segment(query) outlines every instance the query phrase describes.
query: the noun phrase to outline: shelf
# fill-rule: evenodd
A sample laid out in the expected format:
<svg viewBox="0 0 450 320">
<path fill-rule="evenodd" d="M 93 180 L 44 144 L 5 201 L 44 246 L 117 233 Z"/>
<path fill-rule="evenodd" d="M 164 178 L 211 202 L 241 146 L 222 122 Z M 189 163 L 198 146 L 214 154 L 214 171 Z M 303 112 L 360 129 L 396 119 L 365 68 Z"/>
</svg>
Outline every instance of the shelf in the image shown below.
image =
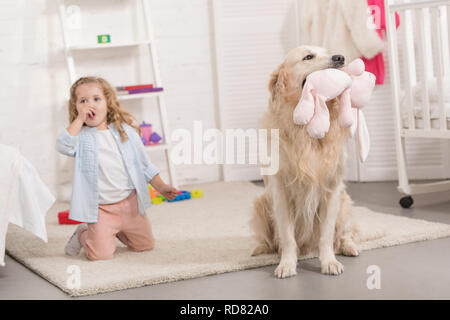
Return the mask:
<svg viewBox="0 0 450 320">
<path fill-rule="evenodd" d="M 140 65 L 142 61 L 141 57 L 135 57 L 128 53 L 143 49 L 149 56 L 150 67 L 148 73 L 152 75 L 151 79 L 155 82 L 154 85 L 162 88 L 158 59 L 154 45 L 155 45 L 149 1 L 145 0 L 137 0 L 135 3 L 137 11 L 142 11 L 143 23 L 136 25 L 130 21 L 130 26 L 140 32 L 134 33 L 136 38 L 115 37 L 113 34 L 110 43 L 97 43 L 99 31 L 92 34 L 90 38 L 74 40 L 70 38 L 72 33 L 68 30 L 69 22 L 68 24 L 67 0 L 59 0 L 59 11 L 58 9 L 62 30 L 62 38 L 64 45 L 63 51 L 65 56 L 71 83 L 75 82 L 77 78 L 76 65 L 77 55 L 85 55 L 87 60 L 91 56 L 98 60 L 99 56 L 119 53 L 128 57 Z M 145 152 L 163 151 L 166 161 L 169 177 L 172 185 L 177 187 L 176 177 L 169 153 L 170 143 L 167 139 L 168 132 L 166 103 L 164 97 L 164 91 L 141 92 L 146 90 L 130 92 L 139 92 L 140 93 L 128 94 L 118 94 L 117 99 L 124 104 L 123 101 L 147 98 L 157 98 L 153 102 L 158 106 L 161 126 L 161 136 L 165 138 L 159 144 L 144 146 Z M 91 9 L 93 14 L 97 14 L 101 10 L 94 6 L 90 8 L 86 7 L 86 10 Z M 102 7 L 103 14 L 108 15 L 108 8 L 106 5 Z M 136 102 L 142 103 L 151 101 L 141 101 L 137 100 Z M 108 51 L 101 51 L 101 49 L 111 49 Z M 108 32 L 102 31 L 105 35 Z M 85 54 L 81 54 L 84 50 Z M 143 36 L 136 36 L 138 34 Z"/>
<path fill-rule="evenodd" d="M 145 98 L 149 98 L 153 97 L 160 96 L 163 94 L 163 91 L 157 91 L 159 92 L 154 92 L 140 93 L 124 95 L 117 95 L 118 100 L 127 100 Z"/>
<path fill-rule="evenodd" d="M 68 46 L 69 51 L 70 50 L 87 50 L 98 49 L 113 48 L 126 47 L 130 47 L 142 45 L 147 45 L 151 43 L 148 39 L 143 41 L 126 42 L 120 43 L 114 43 L 98 44 L 82 45 L 78 45 Z"/>
<path fill-rule="evenodd" d="M 168 145 L 166 144 L 157 144 L 159 145 L 154 145 L 144 146 L 147 151 L 151 151 L 164 150 L 168 149 Z"/>
</svg>

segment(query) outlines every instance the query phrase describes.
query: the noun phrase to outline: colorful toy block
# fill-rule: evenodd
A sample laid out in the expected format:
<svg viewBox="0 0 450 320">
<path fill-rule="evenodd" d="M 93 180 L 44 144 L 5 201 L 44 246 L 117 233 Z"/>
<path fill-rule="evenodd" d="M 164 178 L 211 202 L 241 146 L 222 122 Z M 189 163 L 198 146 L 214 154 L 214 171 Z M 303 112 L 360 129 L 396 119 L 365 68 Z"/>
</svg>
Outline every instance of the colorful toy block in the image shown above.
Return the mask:
<svg viewBox="0 0 450 320">
<path fill-rule="evenodd" d="M 159 197 L 155 197 L 157 198 L 152 198 L 151 200 L 152 204 L 160 204 L 164 201 Z"/>
<path fill-rule="evenodd" d="M 186 200 L 191 199 L 191 195 L 189 191 L 180 191 L 176 197 L 172 200 L 168 200 L 168 202 L 172 202 Z"/>
<path fill-rule="evenodd" d="M 159 193 L 158 191 L 152 189 L 151 191 L 150 189 L 150 198 L 153 199 L 158 197 Z"/>
<path fill-rule="evenodd" d="M 184 197 L 184 199 L 191 199 L 191 192 L 187 191 L 181 191 L 181 195 L 185 196 Z"/>
<path fill-rule="evenodd" d="M 148 184 L 151 201 L 154 204 L 159 204 L 163 202 L 163 201 L 174 202 L 179 201 L 188 200 L 192 198 L 200 198 L 204 195 L 203 194 L 201 189 L 196 189 L 191 192 L 186 190 L 181 190 L 173 200 L 169 200 L 165 197 L 162 195 L 149 184 L 149 186 Z"/>
<path fill-rule="evenodd" d="M 97 38 L 97 42 L 100 44 L 109 43 L 111 42 L 111 38 L 109 34 L 105 34 L 103 35 L 98 35 Z"/>
<path fill-rule="evenodd" d="M 202 189 L 195 189 L 191 191 L 191 194 L 192 198 L 201 198 L 203 196 Z"/>
<path fill-rule="evenodd" d="M 75 220 L 69 219 L 69 210 L 67 210 L 58 213 L 58 218 L 59 224 L 68 224 L 73 225 L 80 224 L 83 223 Z"/>
</svg>

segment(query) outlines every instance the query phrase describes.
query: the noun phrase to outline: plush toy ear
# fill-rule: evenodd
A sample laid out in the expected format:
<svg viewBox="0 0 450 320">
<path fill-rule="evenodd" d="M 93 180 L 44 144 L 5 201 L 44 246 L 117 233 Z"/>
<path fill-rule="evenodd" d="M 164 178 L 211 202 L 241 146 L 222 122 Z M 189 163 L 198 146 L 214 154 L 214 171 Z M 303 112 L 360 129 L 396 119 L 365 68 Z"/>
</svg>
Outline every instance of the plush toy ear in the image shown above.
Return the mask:
<svg viewBox="0 0 450 320">
<path fill-rule="evenodd" d="M 330 126 L 330 120 L 329 111 L 325 101 L 324 97 L 318 96 L 318 94 L 315 98 L 315 103 L 316 107 L 315 110 L 314 115 L 310 121 L 307 126 L 307 131 L 311 137 L 320 139 L 323 138 L 328 131 Z"/>
<path fill-rule="evenodd" d="M 315 95 L 311 84 L 307 81 L 304 86 L 301 97 L 294 111 L 293 116 L 294 123 L 298 125 L 305 125 L 310 121 L 314 114 L 314 109 L 318 106 L 315 106 Z"/>
<path fill-rule="evenodd" d="M 278 66 L 276 70 L 272 72 L 268 87 L 272 99 L 276 98 L 276 97 L 281 95 L 284 92 L 288 85 L 288 79 L 289 75 L 287 69 L 284 65 L 285 64 L 282 64 Z"/>
<path fill-rule="evenodd" d="M 343 128 L 347 128 L 353 125 L 353 115 L 351 109 L 351 90 L 349 89 L 345 89 L 339 97 L 339 112 L 338 121 L 339 125 Z"/>
</svg>

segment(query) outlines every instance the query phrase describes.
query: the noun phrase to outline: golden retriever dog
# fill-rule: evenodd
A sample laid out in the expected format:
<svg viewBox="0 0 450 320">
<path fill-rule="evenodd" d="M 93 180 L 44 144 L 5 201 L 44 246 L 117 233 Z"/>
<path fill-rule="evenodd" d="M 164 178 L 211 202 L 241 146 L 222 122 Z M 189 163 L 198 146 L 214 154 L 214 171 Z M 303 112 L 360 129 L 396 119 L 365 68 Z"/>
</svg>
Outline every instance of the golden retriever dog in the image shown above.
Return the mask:
<svg viewBox="0 0 450 320">
<path fill-rule="evenodd" d="M 330 129 L 323 139 L 311 138 L 304 127 L 293 123 L 293 112 L 300 99 L 303 85 L 307 76 L 314 71 L 329 68 L 341 68 L 344 64 L 344 57 L 339 55 L 330 55 L 324 48 L 309 46 L 301 46 L 290 51 L 282 64 L 272 73 L 269 85 L 270 96 L 269 105 L 261 120 L 261 127 L 265 129 L 279 129 L 279 169 L 276 174 L 264 176 L 265 193 L 255 199 L 251 224 L 257 243 L 252 255 L 278 252 L 281 261 L 275 271 L 276 277 L 283 278 L 296 275 L 298 254 L 303 255 L 318 250 L 322 273 L 336 275 L 343 272 L 344 266 L 335 258 L 335 253 L 356 257 L 359 253 L 356 243 L 358 229 L 352 218 L 352 202 L 345 190 L 343 180 L 346 157 L 345 145 L 350 136 L 350 129 L 338 126 L 338 99 L 331 100 L 327 104 L 330 115 Z"/>
</svg>

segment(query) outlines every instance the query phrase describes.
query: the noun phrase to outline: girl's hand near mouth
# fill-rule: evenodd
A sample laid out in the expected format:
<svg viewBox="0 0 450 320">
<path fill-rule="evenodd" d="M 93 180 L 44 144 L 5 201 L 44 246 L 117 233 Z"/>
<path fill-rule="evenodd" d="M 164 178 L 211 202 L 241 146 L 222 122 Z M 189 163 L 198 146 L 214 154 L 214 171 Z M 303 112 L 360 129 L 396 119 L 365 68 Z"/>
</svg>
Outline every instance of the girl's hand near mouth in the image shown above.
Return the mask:
<svg viewBox="0 0 450 320">
<path fill-rule="evenodd" d="M 81 120 L 83 123 L 86 122 L 88 118 L 91 119 L 95 117 L 95 110 L 93 107 L 89 106 L 84 106 L 79 110 L 78 119 Z"/>
</svg>

